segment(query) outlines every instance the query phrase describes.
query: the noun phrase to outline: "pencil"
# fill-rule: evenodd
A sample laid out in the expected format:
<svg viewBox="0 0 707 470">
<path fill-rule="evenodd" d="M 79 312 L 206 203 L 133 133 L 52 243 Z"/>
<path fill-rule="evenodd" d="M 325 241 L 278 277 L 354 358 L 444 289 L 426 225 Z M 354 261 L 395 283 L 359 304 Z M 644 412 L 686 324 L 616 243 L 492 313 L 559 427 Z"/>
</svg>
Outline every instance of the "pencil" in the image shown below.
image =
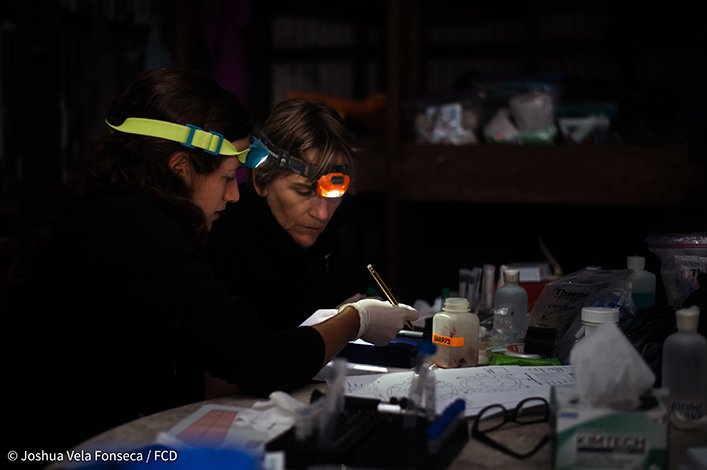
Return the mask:
<svg viewBox="0 0 707 470">
<path fill-rule="evenodd" d="M 398 305 L 398 302 L 390 290 L 384 282 L 380 276 L 370 263 L 369 265 L 368 263 L 367 268 L 389 302 L 393 305 Z M 410 321 L 406 321 L 406 325 L 409 329 L 414 330 L 414 325 Z"/>
</svg>

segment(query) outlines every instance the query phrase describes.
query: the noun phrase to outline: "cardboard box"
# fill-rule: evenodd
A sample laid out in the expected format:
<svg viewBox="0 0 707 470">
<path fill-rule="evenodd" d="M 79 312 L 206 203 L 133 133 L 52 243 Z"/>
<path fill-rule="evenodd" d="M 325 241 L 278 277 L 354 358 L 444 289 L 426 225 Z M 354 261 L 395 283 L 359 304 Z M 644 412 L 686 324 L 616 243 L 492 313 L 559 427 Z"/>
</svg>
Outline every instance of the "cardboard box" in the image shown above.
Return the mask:
<svg viewBox="0 0 707 470">
<path fill-rule="evenodd" d="M 633 411 L 604 408 L 593 408 L 580 405 L 573 400 L 574 394 L 571 386 L 552 386 L 551 401 L 555 423 L 556 441 L 555 440 L 554 469 L 586 469 L 629 468 L 659 470 L 668 468 L 667 412 L 664 404 L 654 391 L 655 404 L 651 409 Z"/>
</svg>

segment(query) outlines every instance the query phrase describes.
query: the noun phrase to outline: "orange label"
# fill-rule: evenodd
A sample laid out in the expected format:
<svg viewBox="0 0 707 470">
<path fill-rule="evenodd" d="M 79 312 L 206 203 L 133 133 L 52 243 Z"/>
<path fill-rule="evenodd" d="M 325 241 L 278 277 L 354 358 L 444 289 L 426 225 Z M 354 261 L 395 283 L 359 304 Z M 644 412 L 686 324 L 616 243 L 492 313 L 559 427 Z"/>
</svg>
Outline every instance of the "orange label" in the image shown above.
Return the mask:
<svg viewBox="0 0 707 470">
<path fill-rule="evenodd" d="M 452 347 L 459 347 L 464 346 L 464 337 L 453 337 L 445 336 L 437 334 L 432 334 L 432 342 L 434 343 Z"/>
</svg>

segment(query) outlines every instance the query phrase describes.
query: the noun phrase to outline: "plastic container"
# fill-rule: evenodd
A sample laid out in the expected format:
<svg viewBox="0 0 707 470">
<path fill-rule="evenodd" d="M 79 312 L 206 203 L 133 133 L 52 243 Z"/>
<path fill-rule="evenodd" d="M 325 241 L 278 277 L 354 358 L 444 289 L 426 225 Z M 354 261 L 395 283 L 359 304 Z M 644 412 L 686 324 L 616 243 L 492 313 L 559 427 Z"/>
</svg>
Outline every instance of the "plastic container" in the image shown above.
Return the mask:
<svg viewBox="0 0 707 470">
<path fill-rule="evenodd" d="M 455 368 L 477 366 L 479 354 L 479 318 L 475 313 L 471 313 L 468 299 L 457 297 L 448 297 L 445 301 L 441 312 L 436 313 L 433 317 L 432 328 L 432 342 L 438 347 L 433 360 L 438 367 L 445 368 Z"/>
<path fill-rule="evenodd" d="M 558 341 L 555 353 L 561 364 L 569 364 L 570 353 L 575 344 L 581 340 L 587 335 L 591 335 L 598 326 L 607 321 L 618 323 L 620 316 L 620 309 L 615 307 L 587 306 L 581 308 L 580 314 L 576 316 L 566 331 Z"/>
<path fill-rule="evenodd" d="M 632 298 L 637 311 L 638 310 L 655 306 L 656 282 L 656 275 L 650 272 L 645 270 L 645 258 L 641 256 L 627 256 L 627 267 L 634 271 L 630 278 L 632 285 Z"/>
<path fill-rule="evenodd" d="M 676 310 L 676 323 L 678 331 L 669 335 L 663 343 L 662 360 L 662 387 L 668 389 L 669 399 L 670 421 L 675 428 L 684 429 L 706 429 L 707 422 L 707 339 L 697 332 L 700 312 L 699 307 L 694 306 L 689 308 Z"/>
<path fill-rule="evenodd" d="M 619 319 L 619 308 L 601 307 L 583 307 L 581 310 L 581 321 L 584 328 L 583 335 L 580 337 L 586 337 L 592 334 L 597 327 L 602 324 L 608 322 L 618 323 Z"/>
<path fill-rule="evenodd" d="M 507 308 L 512 324 L 512 335 L 514 339 L 519 339 L 525 332 L 527 326 L 528 316 L 528 295 L 524 288 L 519 285 L 519 270 L 508 269 L 503 272 L 504 284 L 496 289 L 494 300 L 494 309 Z"/>
</svg>

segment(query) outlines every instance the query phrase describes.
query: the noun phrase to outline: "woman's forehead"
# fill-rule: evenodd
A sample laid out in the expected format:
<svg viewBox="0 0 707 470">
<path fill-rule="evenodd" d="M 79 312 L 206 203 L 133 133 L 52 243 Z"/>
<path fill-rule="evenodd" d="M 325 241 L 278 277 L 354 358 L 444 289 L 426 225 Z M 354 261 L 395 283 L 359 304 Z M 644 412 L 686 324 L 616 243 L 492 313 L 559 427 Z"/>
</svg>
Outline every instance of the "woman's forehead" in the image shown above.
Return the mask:
<svg viewBox="0 0 707 470">
<path fill-rule="evenodd" d="M 307 162 L 316 165 L 324 158 L 324 154 L 320 149 L 312 148 L 304 152 L 303 159 Z M 328 163 L 332 166 L 336 165 L 339 166 L 347 164 L 347 161 L 343 152 L 335 152 L 332 157 L 331 161 Z"/>
</svg>

